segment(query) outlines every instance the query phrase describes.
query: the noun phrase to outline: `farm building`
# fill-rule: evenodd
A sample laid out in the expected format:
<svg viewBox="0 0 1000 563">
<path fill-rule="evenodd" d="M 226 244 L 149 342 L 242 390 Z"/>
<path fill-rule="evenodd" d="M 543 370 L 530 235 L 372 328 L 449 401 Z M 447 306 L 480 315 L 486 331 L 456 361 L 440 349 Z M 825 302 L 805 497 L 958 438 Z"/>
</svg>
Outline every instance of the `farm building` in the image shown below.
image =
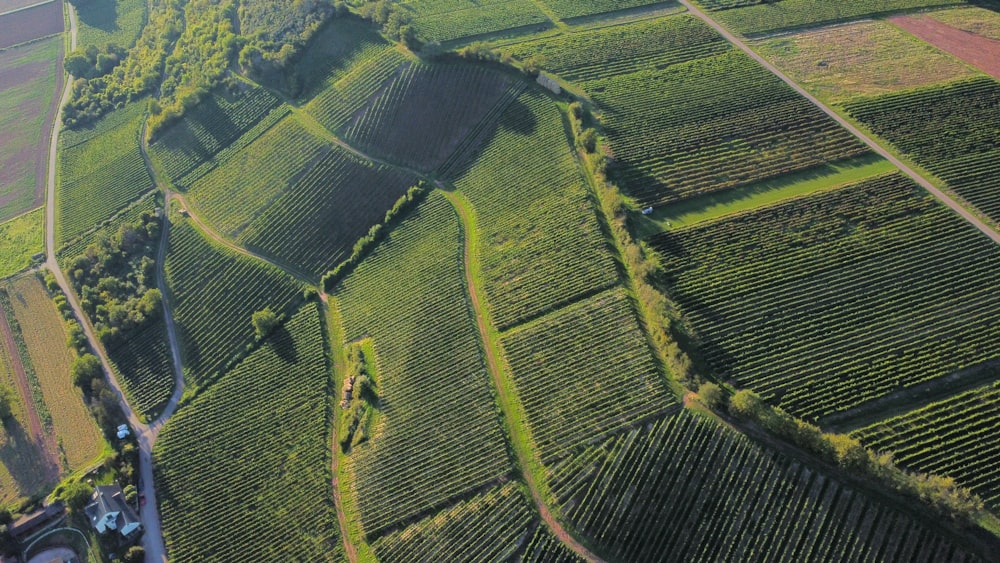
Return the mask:
<svg viewBox="0 0 1000 563">
<path fill-rule="evenodd" d="M 36 533 L 42 530 L 50 524 L 63 516 L 65 512 L 65 505 L 61 502 L 56 502 L 37 511 L 23 516 L 16 521 L 10 526 L 9 531 L 12 537 L 19 541 L 22 541 Z"/>
<path fill-rule="evenodd" d="M 121 487 L 117 485 L 101 486 L 96 488 L 89 503 L 84 510 L 94 528 L 102 535 L 116 531 L 124 537 L 128 538 L 141 531 L 142 527 L 138 516 L 132 508 L 126 501 Z"/>
</svg>

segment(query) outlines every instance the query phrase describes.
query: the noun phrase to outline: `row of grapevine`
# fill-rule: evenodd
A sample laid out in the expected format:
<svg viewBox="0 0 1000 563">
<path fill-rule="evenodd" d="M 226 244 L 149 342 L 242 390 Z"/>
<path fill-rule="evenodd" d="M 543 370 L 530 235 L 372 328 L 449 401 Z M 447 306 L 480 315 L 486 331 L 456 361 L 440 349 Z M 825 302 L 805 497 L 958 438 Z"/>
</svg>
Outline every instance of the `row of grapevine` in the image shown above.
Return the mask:
<svg viewBox="0 0 1000 563">
<path fill-rule="evenodd" d="M 268 307 L 277 312 L 285 311 L 299 296 L 301 287 L 283 272 L 209 241 L 187 220 L 172 213 L 169 246 L 165 264 L 166 281 L 173 301 L 176 326 L 183 343 L 182 357 L 188 384 L 197 387 L 214 381 L 232 359 L 238 358 L 255 336 L 250 317 L 254 312 Z"/>
<path fill-rule="evenodd" d="M 696 0 L 699 4 L 711 9 L 722 9 L 718 13 L 712 14 L 713 18 L 729 28 L 745 35 L 756 35 L 791 29 L 812 27 L 839 22 L 861 19 L 895 12 L 942 6 L 965 5 L 963 0 L 856 0 L 831 2 L 827 0 L 781 0 L 774 2 L 753 2 L 749 7 L 747 0 Z"/>
<path fill-rule="evenodd" d="M 496 125 L 493 137 L 473 164 L 457 175 L 454 185 L 469 198 L 476 209 L 482 241 L 480 253 L 485 288 L 497 329 L 504 330 L 563 305 L 617 284 L 618 274 L 600 229 L 581 174 L 567 140 L 562 115 L 550 99 L 534 90 L 529 90 L 508 106 Z"/>
<path fill-rule="evenodd" d="M 502 99 L 512 84 L 511 76 L 484 67 L 465 64 L 416 64 L 405 67 L 352 121 L 343 132 L 349 141 L 373 154 L 381 155 L 406 166 L 428 172 L 439 167 L 486 114 Z"/>
<path fill-rule="evenodd" d="M 908 179 L 893 173 L 837 190 L 814 195 L 684 229 L 663 233 L 651 239 L 670 278 L 669 289 L 697 335 L 703 356 L 720 378 L 735 380 L 739 386 L 752 388 L 793 414 L 815 420 L 898 390 L 997 357 L 995 343 L 1000 336 L 1000 294 L 993 290 L 1000 284 L 1000 248 Z"/>
<path fill-rule="evenodd" d="M 231 156 L 220 166 L 193 184 L 188 197 L 191 205 L 214 228 L 228 237 L 236 237 L 270 204 L 281 196 L 303 174 L 330 151 L 330 145 L 305 129 L 294 116 L 288 116 L 248 146 Z"/>
<path fill-rule="evenodd" d="M 125 49 L 132 47 L 140 35 L 142 27 L 146 22 L 147 0 L 119 0 L 113 3 L 89 2 L 73 6 L 77 13 L 78 31 L 78 44 L 82 47 L 93 45 L 102 48 L 110 43 Z"/>
<path fill-rule="evenodd" d="M 674 64 L 709 56 L 730 50 L 732 46 L 713 30 L 694 17 L 683 15 L 675 17 L 646 21 L 519 43 L 502 48 L 503 52 L 521 60 L 532 60 L 547 70 L 555 73 L 572 82 L 581 82 L 646 70 L 662 69 Z"/>
<path fill-rule="evenodd" d="M 994 438 L 1000 425 L 1000 383 L 960 394 L 894 418 L 882 421 L 857 431 L 852 434 L 868 447 L 876 450 L 892 452 L 897 463 L 907 469 L 951 477 L 983 498 L 989 508 L 995 510 L 1000 509 L 1000 443 Z"/>
<path fill-rule="evenodd" d="M 584 563 L 586 560 L 576 554 L 552 534 L 544 524 L 540 524 L 535 531 L 527 541 L 524 553 L 519 560 L 523 562 L 542 563 Z"/>
<path fill-rule="evenodd" d="M 68 267 L 68 261 L 85 253 L 88 247 L 104 237 L 108 237 L 118 232 L 122 225 L 138 223 L 144 213 L 153 213 L 156 205 L 157 192 L 150 192 L 108 220 L 85 232 L 57 250 L 57 255 L 63 268 Z"/>
<path fill-rule="evenodd" d="M 288 113 L 288 107 L 281 104 L 280 100 L 265 89 L 240 83 L 240 87 L 236 93 L 221 89 L 201 102 L 197 107 L 186 112 L 183 118 L 161 135 L 150 147 L 150 155 L 167 177 L 178 186 L 187 187 L 193 182 L 187 175 L 239 139 L 242 146 L 246 146 Z M 246 134 L 251 131 L 255 134 L 247 138 Z"/>
<path fill-rule="evenodd" d="M 467 296 L 463 267 L 462 236 L 455 211 L 441 194 L 433 193 L 334 291 L 341 308 L 346 342 L 371 336 L 378 366 L 379 416 L 368 441 L 353 448 L 343 467 L 352 476 L 349 494 L 353 495 L 366 536 L 371 540 L 403 521 L 446 507 L 450 500 L 471 492 L 508 474 L 511 468 Z"/>
<path fill-rule="evenodd" d="M 108 349 L 108 354 L 127 395 L 131 406 L 138 411 L 147 415 L 157 415 L 170 398 L 175 385 L 172 361 L 164 321 L 160 319 L 150 323 L 140 330 L 130 334 L 120 344 Z"/>
<path fill-rule="evenodd" d="M 876 97 L 854 99 L 842 105 L 850 114 L 943 180 L 961 196 L 996 222 L 1000 222 L 1000 138 L 994 125 L 1000 117 L 1000 83 L 990 78 L 983 77 Z"/>
<path fill-rule="evenodd" d="M 606 13 L 660 3 L 664 0 L 542 0 L 543 4 L 549 8 L 559 19 L 566 19 Z"/>
<path fill-rule="evenodd" d="M 664 68 L 589 81 L 582 84 L 604 111 L 608 136 L 618 164 L 614 173 L 643 205 L 660 205 L 743 185 L 866 153 L 870 150 L 823 112 L 742 52 L 731 51 Z"/>
<path fill-rule="evenodd" d="M 304 106 L 305 110 L 330 131 L 336 131 L 350 122 L 351 118 L 363 108 L 370 98 L 378 92 L 390 78 L 402 71 L 410 63 L 404 54 L 395 49 L 380 49 L 363 59 L 345 75 L 317 94 Z"/>
<path fill-rule="evenodd" d="M 134 103 L 113 112 L 89 128 L 73 133 L 63 132 L 60 139 L 59 182 L 56 196 L 57 214 L 57 244 L 63 245 L 106 219 L 153 188 L 153 182 L 146 168 L 139 146 L 140 131 L 142 127 L 144 104 Z"/>
<path fill-rule="evenodd" d="M 405 5 L 413 18 L 413 25 L 419 37 L 425 40 L 441 42 L 468 39 L 504 31 L 531 26 L 535 30 L 550 28 L 553 24 L 533 0 L 412 0 Z"/>
<path fill-rule="evenodd" d="M 515 329 L 504 336 L 502 342 L 536 447 L 543 460 L 562 455 L 580 445 L 597 440 L 659 414 L 676 402 L 674 398 L 665 388 L 633 309 L 623 289 L 614 289 L 583 302 L 563 309 L 521 329 Z"/>
<path fill-rule="evenodd" d="M 609 556 L 622 561 L 883 561 L 973 561 L 978 559 L 937 532 L 934 522 L 918 520 L 870 498 L 813 469 L 768 450 L 718 422 L 685 411 L 583 449 L 549 470 L 553 495 L 565 518 Z"/>
<path fill-rule="evenodd" d="M 356 241 L 367 234 L 372 226 L 383 221 L 385 212 L 411 187 L 418 183 L 417 179 L 395 169 L 361 160 L 343 149 L 336 147 L 296 180 L 252 220 L 241 233 L 236 242 L 255 251 L 275 258 L 318 277 L 349 256 Z"/>
<path fill-rule="evenodd" d="M 344 560 L 330 487 L 330 458 L 327 429 L 329 380 L 323 329 L 316 306 L 306 305 L 216 385 L 172 418 L 156 445 L 156 481 L 166 545 L 173 559 L 230 561 L 250 559 L 328 561 Z"/>
</svg>

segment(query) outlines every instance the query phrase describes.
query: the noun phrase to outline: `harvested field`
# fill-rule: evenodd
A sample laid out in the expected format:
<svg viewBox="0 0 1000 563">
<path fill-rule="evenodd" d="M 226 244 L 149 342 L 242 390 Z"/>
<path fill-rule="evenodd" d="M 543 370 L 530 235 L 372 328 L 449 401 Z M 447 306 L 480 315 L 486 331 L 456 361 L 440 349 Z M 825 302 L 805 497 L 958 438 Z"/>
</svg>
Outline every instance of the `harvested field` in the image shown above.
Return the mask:
<svg viewBox="0 0 1000 563">
<path fill-rule="evenodd" d="M 926 16 L 897 16 L 889 19 L 889 21 L 919 38 L 935 46 L 972 65 L 993 77 L 1000 79 L 1000 40 L 993 39 L 962 30 Z"/>
<path fill-rule="evenodd" d="M 970 77 L 976 74 L 973 70 L 934 47 L 883 21 L 868 21 L 807 31 L 764 41 L 759 46 L 763 55 L 816 95 L 828 101 L 835 102 L 857 95 L 874 95 Z"/>
<path fill-rule="evenodd" d="M 55 0 L 48 3 L 0 16 L 0 49 L 62 32 L 64 28 L 63 7 L 61 0 Z"/>
<path fill-rule="evenodd" d="M 12 11 L 21 9 L 38 4 L 40 0 L 0 0 L 0 14 L 5 14 Z"/>
</svg>

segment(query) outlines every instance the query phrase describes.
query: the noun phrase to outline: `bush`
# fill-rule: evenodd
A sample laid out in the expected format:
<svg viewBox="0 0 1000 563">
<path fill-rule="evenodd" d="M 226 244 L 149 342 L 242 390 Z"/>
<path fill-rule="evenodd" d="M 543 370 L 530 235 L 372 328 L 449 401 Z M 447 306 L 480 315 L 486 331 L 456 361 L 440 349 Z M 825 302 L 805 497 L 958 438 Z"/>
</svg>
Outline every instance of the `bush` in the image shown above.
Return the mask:
<svg viewBox="0 0 1000 563">
<path fill-rule="evenodd" d="M 763 406 L 763 402 L 759 395 L 749 390 L 744 389 L 739 391 L 732 396 L 729 403 L 729 411 L 734 415 L 747 419 L 758 419 Z"/>
<path fill-rule="evenodd" d="M 252 323 L 254 327 L 257 339 L 262 339 L 269 335 L 279 324 L 279 317 L 268 307 L 263 310 L 252 313 Z"/>
<path fill-rule="evenodd" d="M 71 365 L 70 372 L 72 380 L 74 384 L 86 390 L 90 388 L 92 380 L 103 377 L 103 369 L 100 360 L 92 354 L 88 353 L 74 359 Z"/>
<path fill-rule="evenodd" d="M 697 393 L 703 404 L 713 409 L 717 409 L 725 405 L 726 395 L 719 386 L 710 382 L 706 382 L 700 386 Z"/>
<path fill-rule="evenodd" d="M 62 497 L 72 512 L 80 512 L 88 503 L 91 496 L 92 490 L 85 482 L 77 482 L 68 486 L 63 493 Z"/>
</svg>

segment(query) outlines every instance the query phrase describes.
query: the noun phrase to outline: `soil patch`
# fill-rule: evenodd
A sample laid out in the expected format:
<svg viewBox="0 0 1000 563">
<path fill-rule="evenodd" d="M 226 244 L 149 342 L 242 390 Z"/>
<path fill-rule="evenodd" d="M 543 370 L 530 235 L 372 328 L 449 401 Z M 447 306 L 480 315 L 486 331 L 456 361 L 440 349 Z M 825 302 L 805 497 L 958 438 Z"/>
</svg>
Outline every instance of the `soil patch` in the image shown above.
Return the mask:
<svg viewBox="0 0 1000 563">
<path fill-rule="evenodd" d="M 0 48 L 4 48 L 62 32 L 64 28 L 63 11 L 63 5 L 61 0 L 55 0 L 45 4 L 0 16 Z"/>
<path fill-rule="evenodd" d="M 896 16 L 888 19 L 894 24 L 924 41 L 933 45 L 972 65 L 995 78 L 1000 79 L 1000 41 L 974 34 L 951 26 L 926 16 Z"/>
</svg>

